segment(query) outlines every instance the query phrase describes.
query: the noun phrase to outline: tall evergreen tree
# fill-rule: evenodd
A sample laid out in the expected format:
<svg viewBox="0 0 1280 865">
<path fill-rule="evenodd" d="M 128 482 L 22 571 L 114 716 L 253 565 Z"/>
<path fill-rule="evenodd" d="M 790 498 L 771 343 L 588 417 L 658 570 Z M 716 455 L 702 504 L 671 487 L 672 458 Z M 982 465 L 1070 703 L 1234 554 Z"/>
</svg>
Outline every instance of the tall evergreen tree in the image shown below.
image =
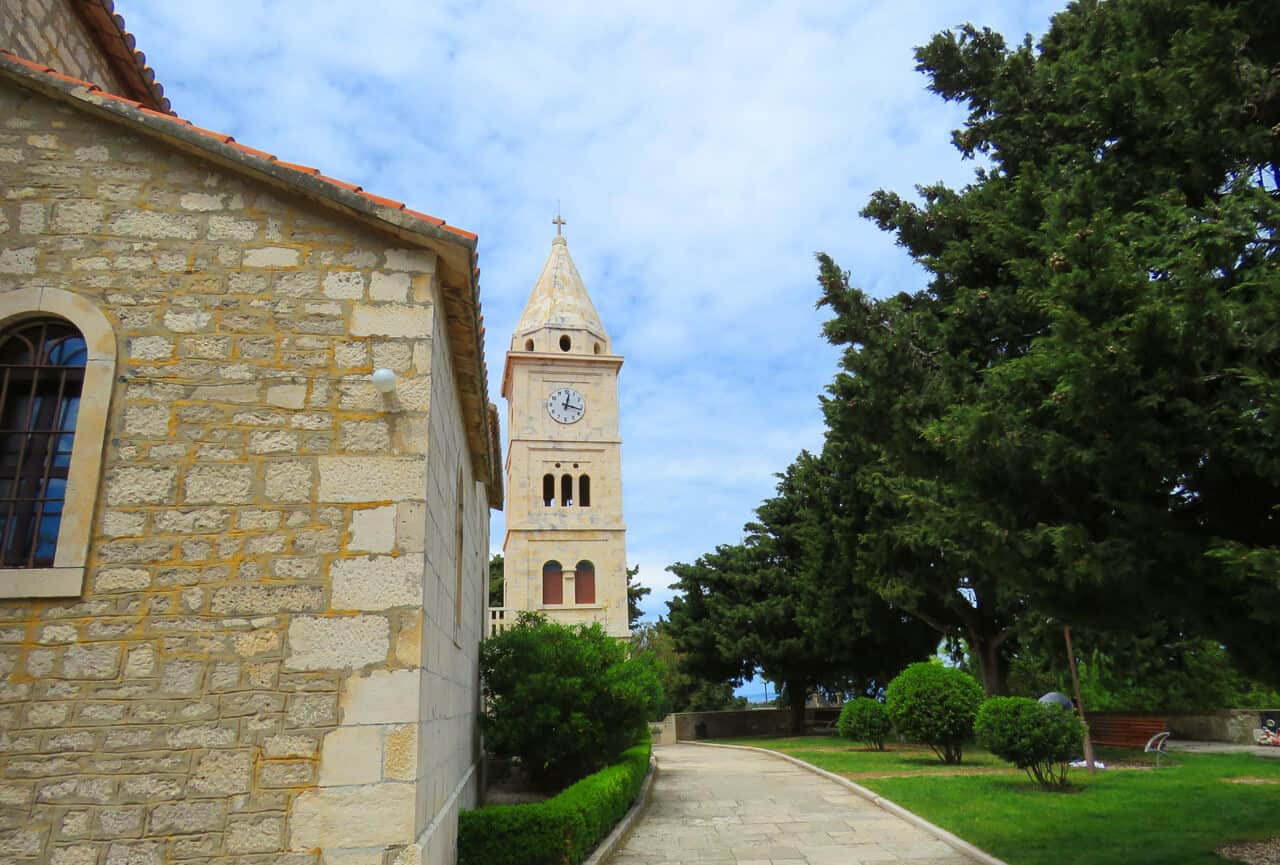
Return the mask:
<svg viewBox="0 0 1280 865">
<path fill-rule="evenodd" d="M 827 337 L 848 347 L 826 407 L 833 443 L 870 453 L 869 466 L 852 481 L 873 494 L 876 519 L 859 545 L 882 571 L 886 596 L 939 602 L 965 584 L 1016 624 L 1054 618 L 1120 632 L 1139 614 L 1222 642 L 1242 667 L 1276 682 L 1280 677 L 1267 648 L 1280 612 L 1280 246 L 1280 7 L 1257 0 L 1080 0 L 1058 15 L 1040 45 L 1008 46 L 1000 35 L 970 26 L 937 36 L 916 55 L 933 92 L 969 107 L 968 121 L 953 137 L 962 153 L 990 161 L 963 190 L 924 186 L 920 204 L 883 191 L 864 210 L 931 274 L 928 288 L 879 301 L 866 296 L 825 256 L 821 262 L 822 301 L 833 309 Z"/>
<path fill-rule="evenodd" d="M 644 598 L 651 593 L 651 588 L 640 585 L 636 580 L 639 570 L 639 565 L 626 568 L 628 611 L 628 625 L 632 630 L 636 629 L 644 613 L 641 607 Z"/>
<path fill-rule="evenodd" d="M 793 729 L 802 729 L 805 699 L 813 690 L 858 691 L 882 685 L 907 664 L 930 654 L 938 642 L 935 633 L 854 580 L 840 546 L 835 541 L 834 515 L 837 509 L 829 467 L 822 457 L 803 453 L 779 478 L 776 495 L 761 504 L 742 544 L 720 547 L 690 564 L 677 563 L 669 568 L 679 579 L 673 587 L 684 593 L 669 602 L 669 630 L 692 670 L 705 678 L 741 680 L 760 670 L 767 679 L 782 683 L 782 693 L 792 711 Z"/>
<path fill-rule="evenodd" d="M 656 622 L 639 624 L 633 630 L 630 641 L 633 654 L 652 654 L 657 661 L 665 695 L 659 718 L 671 712 L 690 712 L 722 710 L 747 707 L 747 700 L 734 696 L 734 685 L 728 680 L 710 681 L 690 674 L 688 661 L 676 648 L 665 619 L 660 619 Z"/>
</svg>

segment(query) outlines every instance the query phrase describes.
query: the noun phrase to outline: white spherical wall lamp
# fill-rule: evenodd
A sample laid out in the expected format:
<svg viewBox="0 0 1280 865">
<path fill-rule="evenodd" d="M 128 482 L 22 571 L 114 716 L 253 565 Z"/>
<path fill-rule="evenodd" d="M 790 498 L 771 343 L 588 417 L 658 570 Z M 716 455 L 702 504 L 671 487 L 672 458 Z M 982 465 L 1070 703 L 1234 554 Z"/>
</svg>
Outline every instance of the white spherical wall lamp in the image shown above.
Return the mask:
<svg viewBox="0 0 1280 865">
<path fill-rule="evenodd" d="M 395 392 L 397 383 L 397 378 L 395 373 L 391 369 L 385 368 L 379 368 L 374 370 L 371 376 L 372 382 L 378 391 L 384 394 L 390 394 Z"/>
</svg>

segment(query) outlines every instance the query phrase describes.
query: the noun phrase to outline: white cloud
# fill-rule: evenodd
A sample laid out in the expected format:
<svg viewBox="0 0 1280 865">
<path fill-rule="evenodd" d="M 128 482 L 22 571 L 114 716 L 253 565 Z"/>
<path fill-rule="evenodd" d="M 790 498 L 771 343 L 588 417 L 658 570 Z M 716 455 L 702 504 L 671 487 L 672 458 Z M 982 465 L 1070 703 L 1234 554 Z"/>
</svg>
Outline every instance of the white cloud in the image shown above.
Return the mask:
<svg viewBox="0 0 1280 865">
<path fill-rule="evenodd" d="M 927 93 L 911 51 L 935 32 L 965 21 L 991 25 L 1015 41 L 1027 30 L 1042 32 L 1058 3 L 931 0 L 834 3 L 480 3 L 362 2 L 264 3 L 235 0 L 200 7 L 150 0 L 127 0 L 121 10 L 181 115 L 293 162 L 303 162 L 479 233 L 493 399 L 510 333 L 548 250 L 556 200 L 562 201 L 571 250 L 625 364 L 621 377 L 628 546 L 648 585 L 666 587 L 665 566 L 738 539 L 741 526 L 796 452 L 822 444 L 817 396 L 834 372 L 837 354 L 821 340 L 813 252 L 828 251 L 866 288 L 880 294 L 917 287 L 923 278 L 892 241 L 856 215 L 872 191 L 944 179 L 961 184 L 971 173 L 948 143 L 964 114 Z"/>
</svg>

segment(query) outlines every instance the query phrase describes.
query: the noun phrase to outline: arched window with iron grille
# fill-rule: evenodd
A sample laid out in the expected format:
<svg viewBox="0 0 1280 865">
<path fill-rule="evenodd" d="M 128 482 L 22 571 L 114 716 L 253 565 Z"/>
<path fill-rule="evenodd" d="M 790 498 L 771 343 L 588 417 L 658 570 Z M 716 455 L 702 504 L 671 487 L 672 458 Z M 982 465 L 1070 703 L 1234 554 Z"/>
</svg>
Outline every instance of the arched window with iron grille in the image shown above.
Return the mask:
<svg viewBox="0 0 1280 865">
<path fill-rule="evenodd" d="M 115 382 L 117 339 L 111 322 L 93 300 L 69 290 L 46 287 L 0 290 L 0 569 L 0 598 L 75 597 L 82 595 L 98 494 L 103 485 L 104 448 Z"/>
<path fill-rule="evenodd" d="M 0 566 L 7 568 L 35 568 L 53 566 L 64 507 L 74 439 L 86 369 L 87 353 L 85 339 L 75 327 L 61 319 L 41 318 L 23 321 L 0 333 Z"/>
</svg>

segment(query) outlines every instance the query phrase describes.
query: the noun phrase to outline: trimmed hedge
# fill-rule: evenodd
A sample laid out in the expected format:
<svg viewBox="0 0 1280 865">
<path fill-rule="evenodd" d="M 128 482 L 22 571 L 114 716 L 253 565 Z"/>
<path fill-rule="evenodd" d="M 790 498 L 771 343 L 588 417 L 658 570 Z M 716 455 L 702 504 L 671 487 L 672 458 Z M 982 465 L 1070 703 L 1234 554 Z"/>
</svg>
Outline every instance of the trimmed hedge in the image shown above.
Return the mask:
<svg viewBox="0 0 1280 865">
<path fill-rule="evenodd" d="M 573 784 L 551 799 L 538 803 L 496 806 L 460 812 L 458 836 L 458 865 L 576 865 L 584 860 L 626 813 L 636 798 L 649 767 L 651 744 L 646 742 L 624 751 L 618 762 Z"/>
</svg>

